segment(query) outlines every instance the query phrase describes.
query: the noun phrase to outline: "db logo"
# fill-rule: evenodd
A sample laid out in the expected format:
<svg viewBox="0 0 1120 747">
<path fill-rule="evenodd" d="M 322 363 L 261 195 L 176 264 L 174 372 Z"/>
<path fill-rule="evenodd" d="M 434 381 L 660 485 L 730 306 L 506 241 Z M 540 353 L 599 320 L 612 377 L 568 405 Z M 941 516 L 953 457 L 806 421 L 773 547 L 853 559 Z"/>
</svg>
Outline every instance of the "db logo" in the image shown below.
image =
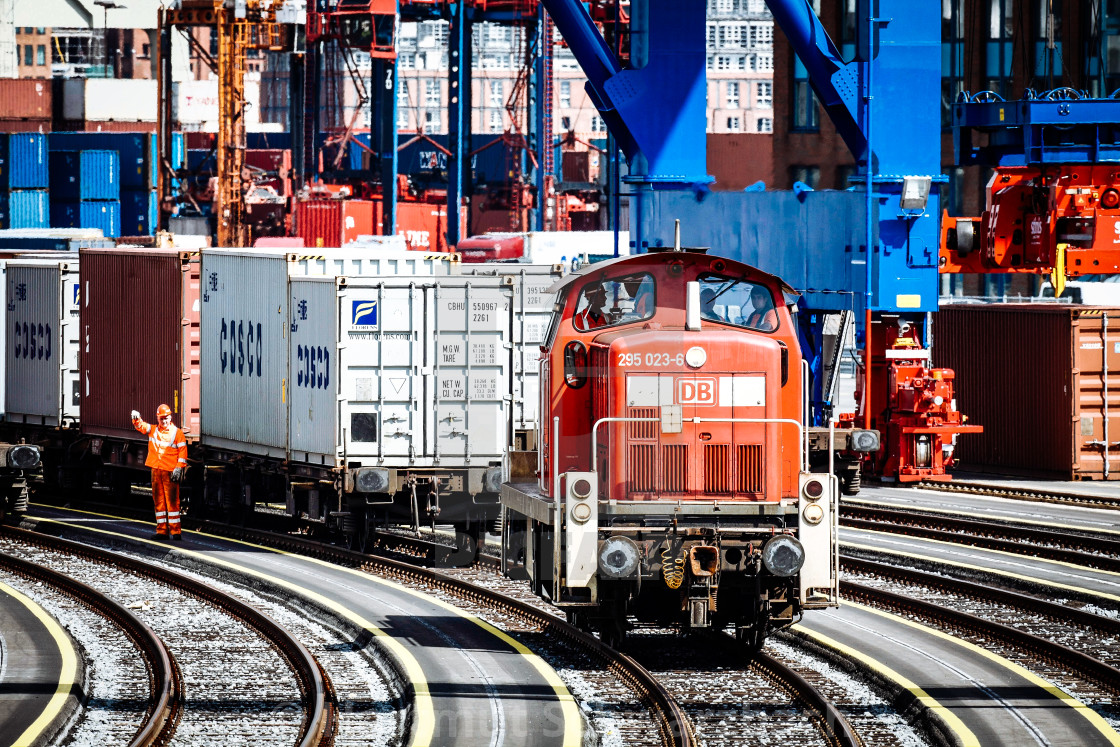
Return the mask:
<svg viewBox="0 0 1120 747">
<path fill-rule="evenodd" d="M 677 404 L 708 405 L 716 405 L 716 378 L 700 378 L 698 379 L 679 379 L 677 387 Z"/>
</svg>

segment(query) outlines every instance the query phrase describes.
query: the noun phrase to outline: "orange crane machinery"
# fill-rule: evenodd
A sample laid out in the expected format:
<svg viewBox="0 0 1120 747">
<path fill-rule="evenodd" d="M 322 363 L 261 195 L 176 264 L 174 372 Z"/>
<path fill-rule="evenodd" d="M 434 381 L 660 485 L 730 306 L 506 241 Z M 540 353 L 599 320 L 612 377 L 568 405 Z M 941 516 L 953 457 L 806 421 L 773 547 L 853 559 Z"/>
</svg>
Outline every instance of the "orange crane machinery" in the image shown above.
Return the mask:
<svg viewBox="0 0 1120 747">
<path fill-rule="evenodd" d="M 204 55 L 217 72 L 219 103 L 214 210 L 217 220 L 217 244 L 225 247 L 247 246 L 251 240 L 245 219 L 245 190 L 248 185 L 243 176 L 245 141 L 245 77 L 247 56 L 250 50 L 287 51 L 291 49 L 294 25 L 303 21 L 293 8 L 286 8 L 283 0 L 237 0 L 233 4 L 222 0 L 179 0 L 159 13 L 161 47 L 165 48 L 159 79 L 161 108 L 160 115 L 161 154 L 169 153 L 171 122 L 170 35 L 172 28 L 210 27 L 217 38 L 217 59 Z M 188 33 L 193 47 L 199 47 L 197 40 Z"/>
</svg>

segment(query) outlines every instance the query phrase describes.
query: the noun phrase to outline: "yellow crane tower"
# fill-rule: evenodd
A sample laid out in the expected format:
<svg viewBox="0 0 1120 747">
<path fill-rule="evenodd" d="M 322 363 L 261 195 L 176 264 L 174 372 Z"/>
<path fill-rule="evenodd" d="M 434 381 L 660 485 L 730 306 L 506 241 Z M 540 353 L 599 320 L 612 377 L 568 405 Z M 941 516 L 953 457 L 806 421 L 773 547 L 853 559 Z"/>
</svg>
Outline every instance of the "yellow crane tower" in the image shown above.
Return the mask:
<svg viewBox="0 0 1120 747">
<path fill-rule="evenodd" d="M 189 32 L 187 36 L 198 56 L 216 69 L 218 81 L 219 114 L 216 149 L 217 182 L 214 203 L 217 222 L 217 242 L 219 246 L 232 247 L 246 246 L 251 239 L 245 220 L 245 199 L 243 178 L 244 152 L 246 147 L 245 112 L 245 84 L 246 61 L 249 50 L 290 51 L 293 36 L 291 24 L 278 21 L 284 9 L 284 0 L 175 0 L 169 8 L 160 10 L 161 39 L 169 37 L 163 33 L 175 28 L 210 27 L 216 36 L 217 57 L 216 61 Z M 161 140 L 170 136 L 170 64 L 161 64 L 159 80 L 160 92 Z M 165 155 L 170 149 L 165 140 L 160 146 Z"/>
</svg>

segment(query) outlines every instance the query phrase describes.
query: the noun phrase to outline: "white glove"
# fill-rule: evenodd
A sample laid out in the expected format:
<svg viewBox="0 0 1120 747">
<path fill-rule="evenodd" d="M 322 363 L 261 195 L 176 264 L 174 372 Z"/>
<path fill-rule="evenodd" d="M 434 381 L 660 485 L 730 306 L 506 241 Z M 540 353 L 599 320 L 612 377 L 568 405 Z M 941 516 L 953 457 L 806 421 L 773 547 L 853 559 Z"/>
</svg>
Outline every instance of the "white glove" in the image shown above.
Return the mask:
<svg viewBox="0 0 1120 747">
<path fill-rule="evenodd" d="M 180 467 L 176 467 L 172 472 L 170 479 L 173 482 L 178 483 L 182 481 L 184 476 L 184 468 Z"/>
<path fill-rule="evenodd" d="M 140 419 L 140 414 L 137 410 L 133 409 L 131 412 L 131 420 L 136 421 Z"/>
</svg>

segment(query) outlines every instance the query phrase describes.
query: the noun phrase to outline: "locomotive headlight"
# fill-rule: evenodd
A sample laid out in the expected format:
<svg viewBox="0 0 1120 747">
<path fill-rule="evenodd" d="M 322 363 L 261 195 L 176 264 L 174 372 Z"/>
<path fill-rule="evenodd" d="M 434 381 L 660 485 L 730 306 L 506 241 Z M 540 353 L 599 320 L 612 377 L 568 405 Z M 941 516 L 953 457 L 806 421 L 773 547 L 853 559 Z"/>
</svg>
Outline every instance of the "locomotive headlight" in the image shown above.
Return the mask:
<svg viewBox="0 0 1120 747">
<path fill-rule="evenodd" d="M 849 447 L 852 451 L 861 452 L 874 452 L 879 450 L 880 446 L 880 440 L 878 431 L 872 430 L 855 430 L 851 432 L 849 443 Z"/>
<path fill-rule="evenodd" d="M 706 351 L 702 347 L 695 346 L 687 349 L 685 356 L 685 361 L 687 365 L 693 368 L 699 368 L 705 364 L 707 359 Z"/>
<path fill-rule="evenodd" d="M 820 523 L 824 517 L 824 510 L 819 503 L 811 503 L 803 510 L 802 517 L 809 525 L 816 525 Z"/>
<path fill-rule="evenodd" d="M 802 488 L 804 496 L 810 501 L 816 501 L 824 494 L 824 485 L 822 481 L 814 478 L 806 481 Z"/>
<path fill-rule="evenodd" d="M 767 571 L 776 576 L 783 577 L 790 577 L 799 572 L 805 562 L 805 553 L 802 544 L 795 538 L 789 535 L 779 535 L 772 538 L 763 546 L 762 555 L 763 564 Z"/>
<path fill-rule="evenodd" d="M 572 519 L 579 523 L 585 523 L 591 518 L 592 512 L 591 506 L 588 503 L 580 502 L 574 504 L 571 509 L 571 515 Z"/>
<path fill-rule="evenodd" d="M 573 495 L 581 499 L 585 499 L 590 495 L 591 489 L 591 485 L 589 481 L 585 479 L 579 479 L 573 482 L 571 490 Z"/>
</svg>

